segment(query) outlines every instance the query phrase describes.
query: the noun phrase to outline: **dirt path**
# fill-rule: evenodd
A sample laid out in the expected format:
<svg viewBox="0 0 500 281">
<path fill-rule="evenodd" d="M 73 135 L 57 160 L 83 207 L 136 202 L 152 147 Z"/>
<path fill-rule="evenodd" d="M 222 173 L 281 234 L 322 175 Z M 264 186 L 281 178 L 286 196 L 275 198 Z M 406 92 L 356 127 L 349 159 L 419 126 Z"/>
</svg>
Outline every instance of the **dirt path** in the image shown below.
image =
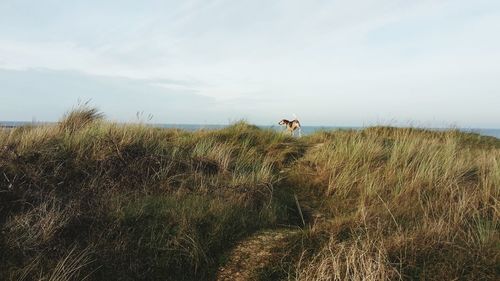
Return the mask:
<svg viewBox="0 0 500 281">
<path fill-rule="evenodd" d="M 273 250 L 281 246 L 285 241 L 286 237 L 296 232 L 296 230 L 283 228 L 262 231 L 255 234 L 239 243 L 231 252 L 227 263 L 218 270 L 216 281 L 236 281 L 255 280 L 254 274 L 260 269 L 261 269 L 268 265 L 279 257 L 273 256 Z"/>
<path fill-rule="evenodd" d="M 284 246 L 287 238 L 299 232 L 301 230 L 289 228 L 281 228 L 277 229 L 270 229 L 258 232 L 244 240 L 239 242 L 231 251 L 228 256 L 228 260 L 225 265 L 219 268 L 216 277 L 216 281 L 238 281 L 257 280 L 256 275 L 260 270 L 278 261 L 281 257 L 276 250 Z M 304 222 L 303 212 L 311 213 L 311 209 L 304 205 L 303 202 L 296 197 L 297 206 L 300 213 L 303 224 L 309 224 L 309 222 Z M 290 166 L 281 171 L 284 175 L 288 174 L 292 167 Z M 314 147 L 318 147 L 324 144 L 319 144 Z"/>
</svg>

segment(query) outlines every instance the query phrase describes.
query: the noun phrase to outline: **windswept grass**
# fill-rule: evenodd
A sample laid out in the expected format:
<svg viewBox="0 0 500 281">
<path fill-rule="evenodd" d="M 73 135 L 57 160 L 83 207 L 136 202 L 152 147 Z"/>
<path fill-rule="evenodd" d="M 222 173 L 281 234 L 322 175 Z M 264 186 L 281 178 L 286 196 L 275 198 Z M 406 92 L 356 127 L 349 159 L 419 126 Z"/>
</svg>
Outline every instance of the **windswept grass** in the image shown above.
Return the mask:
<svg viewBox="0 0 500 281">
<path fill-rule="evenodd" d="M 500 231 L 500 151 L 497 147 L 499 142 L 488 138 L 478 138 L 470 143 L 470 136 L 455 131 L 437 132 L 413 129 L 399 129 L 383 127 L 376 127 L 357 132 L 344 132 L 317 134 L 309 137 L 309 141 L 317 143 L 294 167 L 291 180 L 317 201 L 315 211 L 323 215 L 306 233 L 310 232 L 303 238 L 307 246 L 302 249 L 302 259 L 290 273 L 291 279 L 306 280 L 493 280 L 499 277 Z"/>
<path fill-rule="evenodd" d="M 83 105 L 67 113 L 59 124 L 61 130 L 68 133 L 72 133 L 81 129 L 95 122 L 102 120 L 102 118 L 105 116 L 95 108 L 89 107 L 87 105 Z"/>
<path fill-rule="evenodd" d="M 496 280 L 500 274 L 500 220 L 500 140 L 454 131 L 438 132 L 408 128 L 373 127 L 360 131 L 342 131 L 322 132 L 298 139 L 240 122 L 221 130 L 189 132 L 175 129 L 162 129 L 139 125 L 122 125 L 106 122 L 98 110 L 83 107 L 69 113 L 56 125 L 0 130 L 0 280 L 211 280 L 234 244 L 257 231 L 287 225 L 302 227 L 303 231 L 293 231 L 287 239 L 288 246 L 277 249 L 283 263 L 262 272 L 262 279 L 321 280 Z M 307 226 L 303 226 L 298 209 L 302 210 Z"/>
<path fill-rule="evenodd" d="M 62 272 L 79 260 L 67 256 L 76 242 L 81 247 L 92 247 L 92 263 L 84 264 L 85 272 L 92 272 L 90 280 L 199 280 L 211 278 L 224 254 L 233 243 L 259 229 L 269 227 L 289 220 L 288 193 L 275 191 L 280 180 L 277 168 L 286 165 L 268 155 L 268 147 L 295 140 L 240 122 L 223 130 L 189 133 L 178 130 L 165 130 L 139 125 L 120 125 L 101 121 L 102 114 L 93 109 L 81 108 L 67 114 L 59 124 L 52 126 L 26 127 L 0 132 L 0 155 L 0 219 L 2 231 L 0 246 L 2 257 L 0 264 L 0 279 L 6 280 L 23 271 L 24 280 L 35 280 L 47 275 L 62 280 L 71 274 Z M 273 155 L 280 155 L 279 149 L 274 149 Z"/>
</svg>

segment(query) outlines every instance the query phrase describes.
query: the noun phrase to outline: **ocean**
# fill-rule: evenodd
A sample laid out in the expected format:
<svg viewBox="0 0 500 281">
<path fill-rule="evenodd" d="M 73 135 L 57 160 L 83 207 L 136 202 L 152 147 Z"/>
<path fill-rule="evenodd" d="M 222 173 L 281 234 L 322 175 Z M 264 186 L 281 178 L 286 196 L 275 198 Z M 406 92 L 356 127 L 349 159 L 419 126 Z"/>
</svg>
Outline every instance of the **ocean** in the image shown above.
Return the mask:
<svg viewBox="0 0 500 281">
<path fill-rule="evenodd" d="M 220 129 L 225 127 L 229 125 L 200 124 L 147 124 L 154 127 L 167 128 L 176 128 L 191 131 L 201 130 L 202 129 L 207 130 Z M 326 130 L 357 130 L 365 128 L 363 127 L 352 127 L 330 126 L 302 126 L 302 134 L 305 135 L 313 133 L 317 131 Z M 500 129 L 480 128 L 456 128 L 462 131 L 467 132 L 477 133 L 481 135 L 495 137 L 500 139 Z M 20 126 L 34 124 L 31 122 L 5 121 L 0 121 L 0 127 L 14 128 Z M 277 125 L 275 126 L 257 126 L 265 129 L 271 129 L 280 131 L 284 128 Z M 447 128 L 429 128 L 432 130 L 444 130 Z M 38 122 L 37 124 L 46 124 L 48 123 Z"/>
</svg>

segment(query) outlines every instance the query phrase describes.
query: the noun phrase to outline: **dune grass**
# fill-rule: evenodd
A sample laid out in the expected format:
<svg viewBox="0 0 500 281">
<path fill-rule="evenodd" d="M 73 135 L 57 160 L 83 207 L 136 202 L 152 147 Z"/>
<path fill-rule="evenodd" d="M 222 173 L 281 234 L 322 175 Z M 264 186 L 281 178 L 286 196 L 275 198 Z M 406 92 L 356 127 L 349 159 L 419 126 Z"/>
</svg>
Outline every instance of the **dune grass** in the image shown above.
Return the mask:
<svg viewBox="0 0 500 281">
<path fill-rule="evenodd" d="M 499 141 L 495 139 L 478 137 L 456 131 L 434 132 L 416 129 L 399 129 L 383 127 L 374 127 L 358 132 L 343 132 L 316 134 L 309 137 L 308 142 L 317 143 L 298 162 L 290 176 L 292 181 L 314 200 L 314 211 L 321 215 L 312 227 L 290 242 L 290 248 L 297 244 L 297 238 L 305 245 L 294 254 L 301 258 L 289 272 L 289 279 L 300 280 L 496 280 L 500 274 L 500 218 L 500 158 Z"/>
<path fill-rule="evenodd" d="M 500 274 L 500 201 L 500 140 L 454 131 L 437 132 L 408 128 L 373 127 L 360 131 L 319 132 L 299 139 L 240 122 L 223 129 L 191 132 L 175 129 L 162 129 L 139 125 L 121 125 L 105 121 L 102 114 L 93 108 L 79 108 L 67 114 L 57 125 L 0 130 L 0 280 L 211 280 L 235 243 L 260 230 L 286 226 L 302 227 L 287 238 L 287 246 L 277 250 L 281 263 L 268 268 L 260 275 L 262 279 L 318 280 L 495 280 Z M 304 213 L 305 227 L 298 212 L 296 194 Z"/>
<path fill-rule="evenodd" d="M 197 280 L 211 278 L 224 252 L 237 240 L 257 230 L 289 220 L 287 192 L 275 192 L 274 188 L 279 180 L 280 150 L 275 148 L 271 159 L 268 149 L 279 143 L 294 140 L 241 122 L 220 131 L 200 131 L 193 134 L 178 130 L 163 130 L 140 125 L 120 125 L 102 121 L 102 115 L 94 109 L 82 108 L 67 114 L 57 126 L 25 127 L 0 132 L 1 155 L 0 162 L 1 205 L 0 218 L 2 229 L 1 246 L 0 279 L 54 280 L 54 276 L 61 276 L 57 280 L 77 279 L 91 273 L 91 279 L 100 280 L 118 279 L 123 280 Z M 60 272 L 69 253 L 79 253 L 86 249 L 92 259 L 68 277 Z"/>
</svg>

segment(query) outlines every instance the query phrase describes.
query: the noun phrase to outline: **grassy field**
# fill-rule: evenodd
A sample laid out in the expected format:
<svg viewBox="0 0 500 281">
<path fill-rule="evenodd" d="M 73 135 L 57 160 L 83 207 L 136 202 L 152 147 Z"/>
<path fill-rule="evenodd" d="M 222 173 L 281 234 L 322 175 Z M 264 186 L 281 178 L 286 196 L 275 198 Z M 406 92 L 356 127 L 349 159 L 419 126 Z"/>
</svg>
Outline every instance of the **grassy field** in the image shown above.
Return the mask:
<svg viewBox="0 0 500 281">
<path fill-rule="evenodd" d="M 264 230 L 269 238 L 275 230 L 280 232 L 280 245 L 266 245 L 273 254 L 251 271 L 253 280 L 497 280 L 500 274 L 500 140 L 456 131 L 435 132 L 409 128 L 372 127 L 359 131 L 320 132 L 301 138 L 295 138 L 240 122 L 220 130 L 187 132 L 181 130 L 152 128 L 144 125 L 123 125 L 106 122 L 95 108 L 79 108 L 67 114 L 57 125 L 0 130 L 0 280 L 216 280 L 219 268 L 229 262 L 232 249 Z"/>
</svg>

